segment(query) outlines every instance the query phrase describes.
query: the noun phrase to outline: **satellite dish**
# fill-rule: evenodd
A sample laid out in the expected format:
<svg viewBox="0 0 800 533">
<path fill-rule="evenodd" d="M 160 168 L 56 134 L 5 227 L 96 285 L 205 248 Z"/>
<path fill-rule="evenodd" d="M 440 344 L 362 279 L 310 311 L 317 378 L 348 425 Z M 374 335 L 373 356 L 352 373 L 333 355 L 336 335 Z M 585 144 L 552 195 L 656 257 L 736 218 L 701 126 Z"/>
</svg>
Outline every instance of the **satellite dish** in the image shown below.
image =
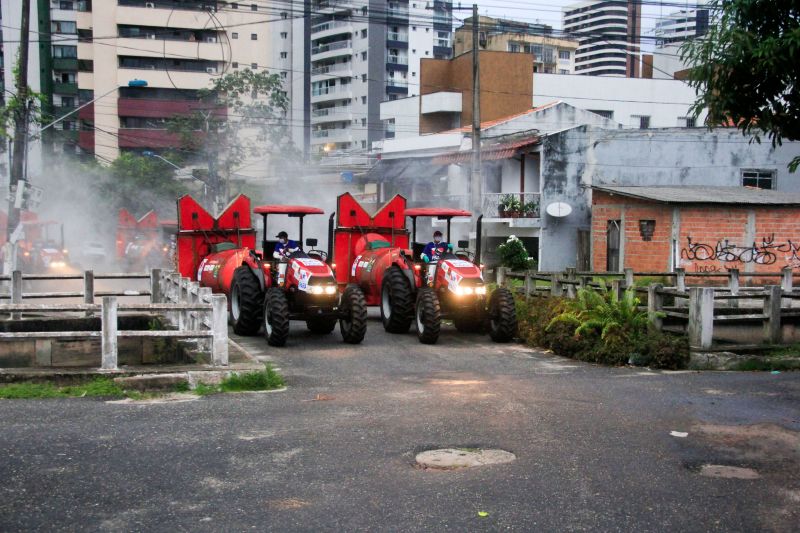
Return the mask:
<svg viewBox="0 0 800 533">
<path fill-rule="evenodd" d="M 572 207 L 568 203 L 562 202 L 553 202 L 548 204 L 546 208 L 546 212 L 549 216 L 560 218 L 568 216 L 572 211 Z"/>
</svg>

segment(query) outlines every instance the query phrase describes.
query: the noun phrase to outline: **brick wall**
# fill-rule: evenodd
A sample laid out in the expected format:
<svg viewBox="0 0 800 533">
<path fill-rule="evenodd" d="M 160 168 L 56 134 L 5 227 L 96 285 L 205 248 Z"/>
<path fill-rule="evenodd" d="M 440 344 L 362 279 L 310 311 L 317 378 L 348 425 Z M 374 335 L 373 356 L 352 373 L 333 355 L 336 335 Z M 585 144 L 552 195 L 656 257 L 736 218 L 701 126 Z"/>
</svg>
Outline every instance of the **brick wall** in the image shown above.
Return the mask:
<svg viewBox="0 0 800 533">
<path fill-rule="evenodd" d="M 776 272 L 786 266 L 800 269 L 800 207 L 675 206 L 640 200 L 594 191 L 592 213 L 592 269 L 600 271 L 606 270 L 607 230 L 609 220 L 623 220 L 623 233 L 624 237 L 622 265 L 640 272 L 647 271 L 663 272 L 671 270 L 671 261 L 674 209 L 679 212 L 678 250 L 681 266 L 690 272 L 723 272 L 734 267 L 744 272 Z M 655 220 L 655 231 L 650 242 L 644 241 L 640 231 L 640 220 Z"/>
</svg>

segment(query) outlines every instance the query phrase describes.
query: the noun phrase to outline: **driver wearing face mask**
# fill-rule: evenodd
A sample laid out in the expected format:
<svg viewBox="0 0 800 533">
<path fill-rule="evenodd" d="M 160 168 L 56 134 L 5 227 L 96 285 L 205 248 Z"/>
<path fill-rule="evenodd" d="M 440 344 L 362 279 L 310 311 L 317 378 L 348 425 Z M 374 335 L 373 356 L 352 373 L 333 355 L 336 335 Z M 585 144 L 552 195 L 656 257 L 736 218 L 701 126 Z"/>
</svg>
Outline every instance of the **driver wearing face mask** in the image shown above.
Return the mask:
<svg viewBox="0 0 800 533">
<path fill-rule="evenodd" d="M 443 241 L 442 236 L 442 232 L 437 230 L 433 235 L 433 241 L 428 243 L 421 254 L 421 259 L 427 263 L 433 262 L 434 263 L 438 262 L 442 255 L 450 248 L 449 244 Z"/>
<path fill-rule="evenodd" d="M 288 239 L 288 234 L 284 231 L 280 231 L 277 236 L 278 240 L 273 253 L 273 257 L 278 260 L 287 258 L 293 253 L 299 250 L 300 248 L 296 242 Z"/>
</svg>

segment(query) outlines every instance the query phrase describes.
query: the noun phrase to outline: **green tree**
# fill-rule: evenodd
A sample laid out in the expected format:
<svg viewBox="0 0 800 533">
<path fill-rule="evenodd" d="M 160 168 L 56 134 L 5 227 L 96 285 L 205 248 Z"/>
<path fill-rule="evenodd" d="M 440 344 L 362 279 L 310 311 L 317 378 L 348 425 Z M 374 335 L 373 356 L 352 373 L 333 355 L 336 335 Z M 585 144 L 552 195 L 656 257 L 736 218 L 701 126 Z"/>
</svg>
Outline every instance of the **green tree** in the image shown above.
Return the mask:
<svg viewBox="0 0 800 533">
<path fill-rule="evenodd" d="M 247 158 L 256 158 L 271 154 L 290 154 L 294 152 L 285 118 L 288 107 L 288 98 L 282 88 L 282 81 L 279 75 L 243 69 L 215 79 L 211 88 L 199 91 L 199 102 L 192 113 L 173 117 L 168 123 L 168 130 L 179 135 L 184 149 L 194 152 L 207 163 L 207 182 L 218 201 L 223 204 L 229 195 L 227 185 L 234 170 Z"/>
<path fill-rule="evenodd" d="M 681 49 L 681 57 L 690 66 L 688 83 L 698 91 L 698 98 L 691 108 L 695 116 L 699 116 L 704 110 L 708 111 L 707 125 L 711 127 L 734 124 L 746 135 L 752 135 L 758 143 L 761 135 L 766 135 L 776 147 L 784 140 L 800 140 L 800 88 L 798 81 L 800 58 L 800 4 L 796 2 L 768 0 L 715 0 L 709 4 L 713 22 L 706 36 L 686 42 Z M 800 164 L 800 157 L 795 157 L 789 167 L 793 173 Z"/>
<path fill-rule="evenodd" d="M 107 168 L 101 168 L 97 164 L 90 166 L 86 170 L 99 175 L 96 188 L 105 201 L 109 203 L 114 209 L 125 208 L 139 216 L 152 209 L 163 209 L 174 208 L 176 198 L 187 192 L 186 187 L 175 179 L 175 168 L 157 158 L 140 156 L 132 153 L 123 153 Z M 175 159 L 174 155 L 170 154 L 170 158 Z"/>
</svg>

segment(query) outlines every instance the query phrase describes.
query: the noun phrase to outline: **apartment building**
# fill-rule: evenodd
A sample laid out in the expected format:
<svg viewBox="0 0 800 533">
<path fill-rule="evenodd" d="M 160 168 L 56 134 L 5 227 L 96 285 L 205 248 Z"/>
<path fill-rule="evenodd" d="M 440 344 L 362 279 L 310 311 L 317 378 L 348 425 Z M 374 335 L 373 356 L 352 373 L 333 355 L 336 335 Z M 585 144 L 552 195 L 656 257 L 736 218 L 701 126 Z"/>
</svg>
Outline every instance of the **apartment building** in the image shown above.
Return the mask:
<svg viewBox="0 0 800 533">
<path fill-rule="evenodd" d="M 293 108 L 300 109 L 300 97 L 308 114 L 304 124 L 311 132 L 305 144 L 312 154 L 330 154 L 367 149 L 372 142 L 383 138 L 383 126 L 380 121 L 380 102 L 419 95 L 420 61 L 426 58 L 448 59 L 452 54 L 452 8 L 450 2 L 436 0 L 432 2 L 401 0 L 312 0 L 306 30 L 310 90 L 302 93 L 296 88 L 293 94 Z"/>
<path fill-rule="evenodd" d="M 700 38 L 708 32 L 710 26 L 713 22 L 710 9 L 699 7 L 692 9 L 687 9 L 676 11 L 657 21 L 653 33 L 656 39 L 656 46 L 653 52 L 653 78 L 685 78 L 686 70 L 690 67 L 680 58 L 680 47 L 689 39 Z"/>
<path fill-rule="evenodd" d="M 160 151 L 178 146 L 181 139 L 166 130 L 165 120 L 177 114 L 190 113 L 197 102 L 197 90 L 209 88 L 213 79 L 242 68 L 275 70 L 272 65 L 273 25 L 261 22 L 276 18 L 275 10 L 262 3 L 221 2 L 214 0 L 129 0 L 84 2 L 77 16 L 78 37 L 77 56 L 81 68 L 78 74 L 78 94 L 80 104 L 97 98 L 96 103 L 78 112 L 82 124 L 78 142 L 81 150 L 94 154 L 100 161 L 112 161 L 123 151 Z"/>
<path fill-rule="evenodd" d="M 483 50 L 532 54 L 534 72 L 569 74 L 574 73 L 575 63 L 575 53 L 578 46 L 578 40 L 556 35 L 550 25 L 527 23 L 483 16 L 479 16 L 479 49 Z M 465 20 L 463 25 L 454 31 L 454 52 L 456 56 L 472 50 L 472 16 Z"/>
<path fill-rule="evenodd" d="M 564 32 L 577 38 L 580 42 L 575 55 L 575 73 L 585 75 L 631 77 L 640 77 L 641 0 L 590 0 L 576 3 L 563 8 L 562 19 Z"/>
<path fill-rule="evenodd" d="M 43 95 L 42 114 L 47 121 L 57 119 L 74 110 L 77 104 L 78 94 L 77 77 L 79 66 L 77 55 L 78 36 L 75 16 L 80 3 L 76 0 L 33 0 L 31 4 L 30 23 L 30 38 L 28 70 L 29 86 L 35 91 Z M 1 0 L 0 7 L 6 27 L 2 35 L 5 40 L 3 44 L 4 52 L 3 76 L 7 91 L 14 92 L 14 60 L 18 55 L 20 33 L 18 29 L 21 17 L 21 3 L 17 0 Z M 34 149 L 37 153 L 41 150 L 46 154 L 76 152 L 78 139 L 78 121 L 76 116 L 71 116 L 43 133 L 41 146 L 37 145 Z"/>
</svg>

